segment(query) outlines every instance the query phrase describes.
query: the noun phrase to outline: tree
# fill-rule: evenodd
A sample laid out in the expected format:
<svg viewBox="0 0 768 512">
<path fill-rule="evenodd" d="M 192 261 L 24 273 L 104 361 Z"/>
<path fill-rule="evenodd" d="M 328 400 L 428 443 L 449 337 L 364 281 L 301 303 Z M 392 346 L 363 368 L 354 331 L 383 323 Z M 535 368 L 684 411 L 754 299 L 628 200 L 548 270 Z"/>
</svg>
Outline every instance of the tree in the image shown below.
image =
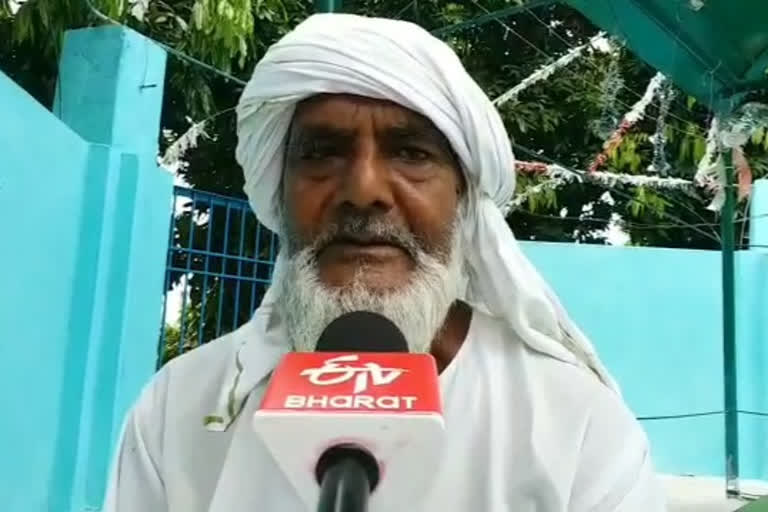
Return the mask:
<svg viewBox="0 0 768 512">
<path fill-rule="evenodd" d="M 45 105 L 52 106 L 57 69 L 57 58 L 63 30 L 105 23 L 102 16 L 109 17 L 176 49 L 232 75 L 244 77 L 266 48 L 308 15 L 311 9 L 310 2 L 269 0 L 229 0 L 222 2 L 207 0 L 92 0 L 55 0 L 25 3 L 16 11 L 8 0 L 0 0 L 0 32 L 11 36 L 0 40 L 0 68 Z M 171 58 L 168 63 L 167 80 L 161 125 L 167 137 L 161 138 L 161 151 L 189 127 L 189 120 L 213 118 L 205 129 L 210 136 L 197 151 L 190 152 L 179 174 L 199 189 L 242 197 L 242 174 L 234 159 L 234 116 L 218 114 L 236 103 L 242 88 L 237 82 L 212 73 L 185 60 Z M 184 332 L 183 341 L 180 329 L 165 330 L 164 361 L 242 323 L 261 299 L 265 286 L 259 282 L 245 293 L 235 279 L 219 279 L 196 275 L 189 280 L 189 301 L 182 313 Z M 208 228 L 218 235 L 223 231 L 226 217 L 221 208 L 193 208 L 191 202 L 175 221 L 174 245 L 205 250 Z M 265 266 L 238 265 L 229 258 L 209 261 L 229 275 L 252 273 L 265 281 L 269 276 Z M 230 229 L 245 229 L 243 258 L 252 256 L 257 231 L 253 217 L 233 223 Z M 176 253 L 173 258 L 174 267 L 201 271 L 206 265 L 199 254 Z M 233 232 L 226 243 L 219 235 L 212 242 L 212 247 L 235 254 L 240 234 Z M 192 218 L 200 214 L 213 218 L 214 225 L 194 226 L 203 230 L 190 245 Z M 267 259 L 272 241 L 265 232 L 261 246 Z M 171 287 L 180 281 L 185 272 L 173 272 L 169 283 Z M 233 322 L 222 327 L 216 316 L 231 318 Z M 248 295 L 248 300 L 239 301 L 240 293 Z"/>
<path fill-rule="evenodd" d="M 186 351 L 181 344 L 181 335 L 180 328 L 177 326 L 165 323 L 162 334 L 162 349 L 159 355 L 159 364 L 161 366 L 174 357 Z"/>
<path fill-rule="evenodd" d="M 128 0 L 54 0 L 25 3 L 14 15 L 7 0 L 0 0 L 0 33 L 12 35 L 0 43 L 0 68 L 49 106 L 53 95 L 56 56 L 61 30 L 104 22 L 89 5 L 165 44 L 243 80 L 267 47 L 313 11 L 309 0 Z M 499 108 L 520 159 L 550 158 L 574 169 L 585 169 L 600 150 L 607 133 L 592 128 L 597 119 L 609 126 L 642 94 L 654 71 L 624 50 L 612 54 L 590 48 L 585 55 Z M 525 205 L 509 215 L 509 222 L 519 239 L 605 243 L 604 229 L 617 214 L 633 245 L 719 249 L 717 215 L 706 209 L 710 196 L 700 189 L 696 194 L 625 186 L 615 187 L 607 198 L 605 188 L 591 183 L 574 183 L 530 197 Z M 162 124 L 166 136 L 160 141 L 162 151 L 194 122 L 206 120 L 206 134 L 187 155 L 177 173 L 193 187 L 243 199 L 243 173 L 233 158 L 236 141 L 234 107 L 242 91 L 242 84 L 180 58 L 170 58 Z M 592 37 L 598 30 L 577 12 L 557 4 L 451 33 L 445 37 L 483 89 L 494 98 L 551 60 Z M 509 0 L 345 0 L 345 12 L 400 18 L 418 23 L 430 30 L 455 24 L 510 5 Z M 711 112 L 679 91 L 671 106 L 665 129 L 671 176 L 691 178 L 705 147 L 705 139 Z M 190 279 L 190 307 L 185 316 L 191 326 L 180 346 L 197 344 L 201 325 L 203 341 L 216 334 L 211 309 L 202 310 L 202 303 L 226 302 L 236 323 L 249 317 L 251 304 L 235 303 L 234 281 L 207 279 L 199 274 Z M 656 101 L 607 161 L 605 171 L 642 174 L 653 160 L 652 134 L 656 131 L 660 105 Z M 745 148 L 756 177 L 768 172 L 768 135 L 763 130 Z M 198 216 L 211 214 L 203 203 L 193 213 L 190 207 L 177 218 L 174 245 L 190 244 L 192 222 Z M 606 109 L 605 82 L 618 69 L 626 86 L 619 90 L 612 109 Z M 222 213 L 213 212 L 212 246 L 224 248 Z M 178 268 L 201 269 L 205 261 L 198 255 L 177 255 L 174 262 Z M 206 250 L 208 225 L 202 224 L 191 245 L 200 250 Z M 273 240 L 262 244 L 245 244 L 244 256 L 253 256 L 257 245 L 264 251 L 274 250 Z M 537 176 L 520 176 L 519 191 L 544 180 Z M 256 227 L 248 219 L 245 230 L 252 234 Z M 171 285 L 183 276 L 181 271 L 173 276 Z M 260 298 L 263 285 L 254 294 Z"/>
</svg>

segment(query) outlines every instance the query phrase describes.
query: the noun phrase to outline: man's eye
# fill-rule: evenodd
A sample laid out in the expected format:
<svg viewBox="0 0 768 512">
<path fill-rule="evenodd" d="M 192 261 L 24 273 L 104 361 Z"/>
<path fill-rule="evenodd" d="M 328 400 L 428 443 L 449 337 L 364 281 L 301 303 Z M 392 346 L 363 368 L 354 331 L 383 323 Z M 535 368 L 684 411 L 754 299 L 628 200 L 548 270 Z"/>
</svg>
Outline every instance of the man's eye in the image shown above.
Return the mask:
<svg viewBox="0 0 768 512">
<path fill-rule="evenodd" d="M 397 154 L 398 157 L 404 160 L 415 162 L 422 162 L 427 160 L 430 158 L 430 154 L 428 152 L 416 147 L 405 146 L 398 149 Z"/>
<path fill-rule="evenodd" d="M 339 152 L 335 146 L 328 144 L 310 143 L 302 146 L 300 153 L 301 160 L 322 160 L 334 156 L 338 156 Z"/>
</svg>

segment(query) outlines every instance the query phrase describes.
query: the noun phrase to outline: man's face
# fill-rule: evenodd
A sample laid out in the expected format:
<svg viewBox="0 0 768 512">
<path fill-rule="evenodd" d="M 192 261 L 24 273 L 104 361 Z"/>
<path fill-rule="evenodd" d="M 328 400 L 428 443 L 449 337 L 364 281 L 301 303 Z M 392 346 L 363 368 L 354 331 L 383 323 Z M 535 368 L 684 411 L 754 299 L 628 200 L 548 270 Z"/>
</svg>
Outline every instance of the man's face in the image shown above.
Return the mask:
<svg viewBox="0 0 768 512">
<path fill-rule="evenodd" d="M 427 119 L 391 103 L 349 96 L 318 96 L 298 106 L 286 151 L 281 210 L 281 246 L 275 278 L 279 310 L 296 350 L 311 351 L 325 326 L 343 313 L 359 310 L 372 311 L 388 318 L 403 331 L 411 351 L 426 352 L 456 299 L 460 297 L 463 281 L 458 205 L 463 181 L 447 140 Z"/>
<path fill-rule="evenodd" d="M 307 246 L 314 246 L 319 280 L 328 287 L 346 287 L 355 281 L 371 290 L 391 290 L 405 285 L 416 267 L 416 253 L 421 250 L 444 261 L 450 252 L 451 238 L 462 186 L 462 178 L 454 156 L 446 139 L 426 118 L 393 103 L 345 95 L 322 95 L 304 102 L 297 107 L 288 144 L 283 182 L 284 223 L 290 232 L 286 240 L 289 252 L 294 253 Z"/>
</svg>

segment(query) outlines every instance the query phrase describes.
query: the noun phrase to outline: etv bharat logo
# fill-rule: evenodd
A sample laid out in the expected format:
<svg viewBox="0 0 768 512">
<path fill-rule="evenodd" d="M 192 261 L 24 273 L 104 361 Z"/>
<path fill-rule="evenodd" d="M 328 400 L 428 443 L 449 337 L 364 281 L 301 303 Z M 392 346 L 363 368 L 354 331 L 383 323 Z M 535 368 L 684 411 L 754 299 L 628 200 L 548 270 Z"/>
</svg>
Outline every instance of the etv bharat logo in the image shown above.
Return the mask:
<svg viewBox="0 0 768 512">
<path fill-rule="evenodd" d="M 321 368 L 304 369 L 299 375 L 307 376 L 309 381 L 316 385 L 323 386 L 339 384 L 354 379 L 354 386 L 353 393 L 360 393 L 368 389 L 369 384 L 373 386 L 381 386 L 391 384 L 407 370 L 394 368 L 384 368 L 375 363 L 370 362 L 357 366 L 349 365 L 341 363 L 359 363 L 358 355 L 353 354 L 340 356 L 326 360 Z"/>
</svg>

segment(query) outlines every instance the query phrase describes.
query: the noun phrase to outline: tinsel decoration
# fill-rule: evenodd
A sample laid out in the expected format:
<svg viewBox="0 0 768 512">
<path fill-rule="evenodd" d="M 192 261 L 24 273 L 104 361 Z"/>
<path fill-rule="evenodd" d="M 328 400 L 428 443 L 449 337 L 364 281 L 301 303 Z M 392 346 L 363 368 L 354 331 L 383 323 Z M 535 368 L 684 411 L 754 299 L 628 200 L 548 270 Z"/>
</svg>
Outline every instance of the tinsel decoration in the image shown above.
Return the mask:
<svg viewBox="0 0 768 512">
<path fill-rule="evenodd" d="M 551 165 L 541 162 L 516 161 L 515 166 L 515 171 L 526 174 L 543 174 L 548 173 Z"/>
<path fill-rule="evenodd" d="M 601 94 L 598 101 L 601 111 L 600 117 L 590 123 L 590 127 L 593 133 L 598 137 L 604 140 L 608 138 L 615 130 L 619 121 L 619 112 L 617 106 L 618 95 L 624 85 L 624 81 L 621 75 L 619 64 L 620 53 L 616 51 L 609 65 L 606 75 L 603 79 L 600 86 Z"/>
<path fill-rule="evenodd" d="M 605 32 L 600 32 L 585 43 L 571 49 L 565 54 L 554 61 L 540 68 L 513 87 L 492 101 L 496 108 L 511 100 L 515 100 L 520 93 L 534 84 L 546 79 L 578 58 L 589 47 L 594 43 L 605 36 Z"/>
<path fill-rule="evenodd" d="M 741 146 L 733 149 L 732 159 L 737 176 L 738 190 L 738 200 L 740 201 L 749 196 L 753 180 L 751 168 Z"/>
<path fill-rule="evenodd" d="M 695 186 L 693 182 L 685 179 L 655 176 L 622 174 L 599 171 L 590 172 L 569 170 L 558 165 L 539 162 L 518 161 L 515 165 L 517 172 L 547 177 L 548 179 L 523 191 L 508 202 L 502 210 L 505 214 L 519 207 L 527 201 L 529 197 L 542 192 L 547 189 L 555 189 L 567 184 L 587 182 L 596 184 L 611 189 L 619 185 L 668 190 L 679 190 L 691 193 L 695 193 Z"/>
<path fill-rule="evenodd" d="M 744 105 L 733 114 L 723 121 L 720 136 L 721 141 L 724 146 L 729 148 L 740 147 L 746 144 L 750 138 L 758 129 L 768 126 L 768 105 L 752 102 Z"/>
<path fill-rule="evenodd" d="M 694 182 L 714 194 L 713 199 L 707 207 L 708 210 L 717 211 L 721 208 L 725 200 L 725 195 L 723 185 L 725 182 L 725 168 L 720 151 L 720 142 L 719 137 L 720 127 L 719 118 L 715 115 L 711 121 L 708 132 L 705 153 L 698 164 L 696 173 L 694 177 Z"/>
<path fill-rule="evenodd" d="M 723 146 L 732 149 L 732 160 L 738 186 L 738 199 L 742 200 L 749 195 L 752 183 L 752 171 L 744 153 L 743 147 L 757 130 L 768 126 L 768 106 L 760 103 L 747 103 L 738 110 L 736 115 L 725 120 L 720 137 Z"/>
<path fill-rule="evenodd" d="M 520 173 L 541 175 L 549 177 L 568 177 L 570 181 L 577 179 L 604 185 L 610 188 L 620 184 L 634 186 L 640 186 L 658 189 L 686 189 L 692 192 L 695 188 L 694 182 L 686 179 L 645 175 L 624 174 L 598 171 L 591 173 L 584 171 L 576 171 L 570 170 L 556 164 L 549 164 L 542 162 L 516 161 L 515 170 Z"/>
<path fill-rule="evenodd" d="M 502 207 L 502 214 L 506 217 L 510 212 L 519 208 L 531 198 L 547 190 L 553 190 L 559 188 L 567 183 L 565 179 L 561 177 L 552 177 L 542 182 L 527 188 L 523 191 L 512 198 L 507 204 Z"/>
<path fill-rule="evenodd" d="M 636 103 L 632 107 L 624 116 L 618 127 L 610 137 L 604 142 L 601 153 L 600 152 L 589 167 L 589 172 L 596 172 L 607 161 L 608 157 L 621 143 L 626 134 L 633 128 L 636 123 L 644 117 L 646 109 L 649 106 L 661 85 L 665 82 L 666 78 L 663 74 L 657 73 L 651 80 L 642 98 Z"/>
<path fill-rule="evenodd" d="M 205 130 L 205 126 L 209 119 L 194 124 L 188 117 L 187 119 L 191 124 L 189 129 L 172 143 L 166 150 L 160 161 L 161 165 L 172 172 L 174 172 L 178 169 L 181 159 L 189 149 L 197 147 L 199 137 L 209 137 Z"/>
<path fill-rule="evenodd" d="M 712 170 L 715 164 L 715 160 L 719 154 L 719 141 L 718 137 L 719 129 L 719 118 L 715 115 L 711 121 L 707 136 L 705 153 L 701 160 L 699 161 L 694 179 L 696 184 L 703 187 L 708 187 L 711 183 L 712 177 L 716 174 Z"/>
<path fill-rule="evenodd" d="M 768 105 L 757 103 L 747 103 L 730 116 L 722 120 L 714 117 L 709 129 L 705 154 L 698 165 L 695 181 L 699 185 L 705 187 L 714 193 L 714 199 L 707 208 L 713 211 L 720 211 L 725 201 L 725 194 L 726 172 L 736 172 L 740 200 L 748 196 L 751 188 L 752 178 L 752 172 L 743 151 L 743 147 L 758 129 L 768 127 Z M 723 149 L 731 149 L 734 169 L 729 170 L 725 167 L 722 155 Z"/>
<path fill-rule="evenodd" d="M 189 129 L 172 143 L 166 150 L 163 156 L 160 160 L 160 164 L 172 172 L 176 172 L 182 163 L 182 159 L 188 150 L 197 147 L 199 137 L 210 138 L 206 130 L 206 125 L 216 118 L 234 111 L 236 109 L 232 107 L 217 112 L 202 121 L 195 123 L 188 116 L 186 119 L 191 125 Z"/>
<path fill-rule="evenodd" d="M 144 21 L 144 17 L 149 8 L 149 0 L 128 0 L 128 3 L 131 7 L 130 14 L 139 21 L 142 22 Z"/>
<path fill-rule="evenodd" d="M 671 83 L 667 82 L 659 91 L 659 98 L 660 104 L 655 133 L 650 138 L 653 145 L 653 159 L 648 168 L 648 172 L 657 173 L 662 176 L 667 176 L 671 167 L 666 157 L 666 150 L 667 138 L 666 131 L 667 125 L 666 121 L 671 107 L 676 95 L 676 91 Z"/>
<path fill-rule="evenodd" d="M 716 212 L 720 211 L 725 202 L 726 197 L 725 193 L 726 173 L 726 167 L 721 153 L 717 157 L 707 170 L 709 184 L 707 187 L 714 195 L 712 201 L 707 207 L 708 210 Z"/>
</svg>

